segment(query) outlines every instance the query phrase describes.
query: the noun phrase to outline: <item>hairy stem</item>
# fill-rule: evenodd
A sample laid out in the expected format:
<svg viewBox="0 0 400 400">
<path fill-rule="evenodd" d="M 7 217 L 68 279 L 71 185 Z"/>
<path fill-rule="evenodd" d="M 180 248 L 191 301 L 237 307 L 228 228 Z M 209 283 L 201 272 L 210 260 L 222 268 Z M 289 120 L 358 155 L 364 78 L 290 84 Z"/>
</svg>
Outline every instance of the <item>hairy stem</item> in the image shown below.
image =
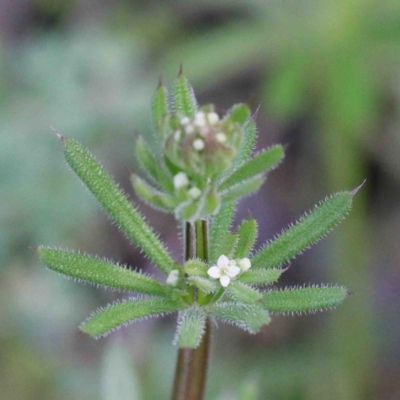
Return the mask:
<svg viewBox="0 0 400 400">
<path fill-rule="evenodd" d="M 203 337 L 200 346 L 195 349 L 189 348 L 179 348 L 175 372 L 173 391 L 171 400 L 202 400 L 204 396 L 208 363 L 210 342 L 210 321 L 207 320 Z M 185 232 L 185 246 L 186 252 L 185 256 L 186 260 L 192 257 L 194 248 L 196 257 L 208 263 L 208 228 L 206 220 L 197 220 L 194 224 L 186 223 Z M 200 294 L 197 290 L 193 292 L 193 301 L 197 301 Z"/>
</svg>

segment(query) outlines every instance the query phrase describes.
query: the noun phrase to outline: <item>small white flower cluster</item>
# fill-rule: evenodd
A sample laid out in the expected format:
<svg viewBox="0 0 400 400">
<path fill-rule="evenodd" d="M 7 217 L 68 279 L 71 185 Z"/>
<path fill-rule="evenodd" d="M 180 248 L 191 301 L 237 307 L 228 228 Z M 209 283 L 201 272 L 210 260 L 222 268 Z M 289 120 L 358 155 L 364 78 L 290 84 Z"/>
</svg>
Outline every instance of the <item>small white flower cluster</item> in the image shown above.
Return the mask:
<svg viewBox="0 0 400 400">
<path fill-rule="evenodd" d="M 184 172 L 178 172 L 173 178 L 173 184 L 175 189 L 180 190 L 178 189 L 183 189 L 189 186 L 189 179 L 186 173 Z M 194 186 L 187 190 L 188 196 L 193 200 L 194 200 L 198 199 L 201 195 L 201 190 L 197 187 Z"/>
<path fill-rule="evenodd" d="M 226 136 L 224 133 L 217 130 L 215 125 L 219 122 L 219 118 L 218 114 L 214 112 L 210 112 L 198 111 L 195 115 L 193 119 L 189 119 L 188 117 L 184 117 L 180 120 L 180 124 L 183 132 L 187 135 L 198 134 L 198 136 L 193 142 L 193 148 L 197 151 L 202 151 L 205 147 L 205 143 L 204 138 L 212 132 L 215 134 L 215 138 L 218 142 L 223 143 L 227 140 Z M 174 133 L 174 137 L 177 142 L 181 139 L 181 131 L 179 130 Z"/>
<path fill-rule="evenodd" d="M 210 277 L 215 279 L 219 279 L 222 287 L 227 287 L 233 278 L 237 276 L 239 273 L 244 272 L 251 268 L 251 263 L 249 259 L 245 258 L 237 260 L 232 260 L 228 259 L 225 255 L 221 255 L 217 261 L 217 265 L 209 268 L 207 272 Z"/>
</svg>

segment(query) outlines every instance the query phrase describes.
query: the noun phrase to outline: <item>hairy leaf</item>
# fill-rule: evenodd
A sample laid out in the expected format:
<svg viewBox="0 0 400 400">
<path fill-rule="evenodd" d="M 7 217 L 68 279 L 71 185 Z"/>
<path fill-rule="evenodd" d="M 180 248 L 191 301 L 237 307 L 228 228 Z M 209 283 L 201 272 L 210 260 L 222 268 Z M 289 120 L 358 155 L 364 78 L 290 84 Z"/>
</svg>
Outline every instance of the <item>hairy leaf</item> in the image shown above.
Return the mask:
<svg viewBox="0 0 400 400">
<path fill-rule="evenodd" d="M 192 259 L 187 261 L 184 265 L 184 270 L 186 274 L 192 275 L 206 277 L 208 277 L 207 272 L 208 267 L 207 264 L 202 261 L 198 259 Z"/>
<path fill-rule="evenodd" d="M 262 296 L 260 292 L 245 284 L 240 282 L 233 282 L 228 285 L 227 290 L 228 293 L 237 300 L 244 303 L 254 303 L 261 299 Z"/>
<path fill-rule="evenodd" d="M 217 291 L 220 287 L 220 286 L 217 282 L 217 281 L 209 279 L 204 277 L 196 276 L 190 276 L 188 277 L 187 278 L 187 282 L 192 285 L 197 287 L 206 293 L 212 293 Z"/>
<path fill-rule="evenodd" d="M 241 166 L 248 161 L 253 148 L 255 142 L 257 129 L 254 120 L 250 119 L 244 126 L 244 134 L 242 139 L 242 143 L 239 150 L 238 154 L 235 159 L 233 165 L 233 170 L 235 170 Z"/>
<path fill-rule="evenodd" d="M 234 302 L 230 302 L 219 302 L 209 306 L 209 313 L 225 322 L 231 323 L 248 332 L 253 334 L 258 333 L 262 326 L 267 324 L 270 322 L 270 318 L 267 312 L 258 305 L 252 304 L 253 305 Z"/>
<path fill-rule="evenodd" d="M 246 162 L 223 181 L 219 186 L 219 190 L 223 191 L 234 185 L 239 184 L 244 181 L 252 178 L 260 174 L 263 174 L 270 170 L 274 168 L 280 163 L 284 156 L 284 151 L 282 146 L 276 145 L 258 154 L 253 158 L 250 161 Z"/>
<path fill-rule="evenodd" d="M 248 257 L 254 245 L 255 241 L 257 237 L 257 223 L 254 219 L 250 219 L 242 222 L 238 230 L 238 237 L 239 239 L 234 252 L 234 258 L 241 258 Z"/>
<path fill-rule="evenodd" d="M 172 270 L 176 268 L 176 265 L 166 249 L 143 218 L 121 191 L 106 172 L 97 162 L 90 153 L 74 140 L 63 138 L 64 151 L 67 162 L 103 206 L 108 213 L 129 238 L 133 240 L 162 271 L 167 274 Z"/>
<path fill-rule="evenodd" d="M 206 317 L 205 313 L 199 307 L 195 305 L 179 313 L 177 330 L 175 339 L 175 343 L 178 347 L 183 348 L 194 348 L 198 347 L 200 343 L 205 329 Z"/>
<path fill-rule="evenodd" d="M 152 115 L 154 127 L 156 132 L 162 137 L 164 136 L 165 132 L 165 124 L 167 117 L 169 113 L 168 104 L 168 97 L 167 90 L 164 85 L 160 82 L 154 95 L 152 105 Z"/>
<path fill-rule="evenodd" d="M 250 110 L 248 106 L 248 105 L 241 103 L 233 106 L 228 113 L 229 118 L 233 121 L 241 125 L 244 125 L 249 120 L 250 116 Z"/>
<path fill-rule="evenodd" d="M 136 193 L 143 201 L 147 203 L 154 208 L 167 212 L 172 212 L 175 207 L 175 202 L 173 198 L 169 194 L 161 192 L 153 187 L 140 177 L 136 175 L 132 175 L 131 178 L 132 185 Z"/>
<path fill-rule="evenodd" d="M 194 92 L 187 79 L 180 71 L 178 78 L 175 80 L 173 88 L 173 95 L 174 109 L 176 113 L 186 117 L 193 118 L 197 109 L 197 103 L 195 97 Z"/>
<path fill-rule="evenodd" d="M 222 238 L 221 237 L 220 250 L 220 255 L 225 255 L 229 258 L 232 258 L 233 253 L 235 248 L 238 241 L 238 235 L 236 234 L 227 234 L 227 235 Z"/>
<path fill-rule="evenodd" d="M 269 312 L 287 314 L 300 313 L 311 313 L 328 309 L 333 308 L 341 304 L 348 295 L 347 289 L 339 286 L 309 286 L 311 287 L 287 288 L 284 290 L 275 290 L 264 293 L 262 301 L 262 304 Z"/>
<path fill-rule="evenodd" d="M 139 137 L 136 142 L 135 149 L 135 155 L 139 163 L 141 168 L 149 179 L 155 184 L 159 187 L 163 188 L 165 191 L 169 192 L 173 190 L 173 178 L 171 174 L 161 160 L 155 159 L 155 155 L 151 152 L 149 146 L 142 137 Z"/>
<path fill-rule="evenodd" d="M 258 190 L 263 183 L 265 178 L 261 176 L 257 176 L 242 182 L 230 187 L 222 192 L 221 195 L 224 201 L 228 202 L 231 201 L 236 201 L 245 196 L 249 195 Z"/>
<path fill-rule="evenodd" d="M 158 315 L 183 310 L 184 306 L 166 299 L 158 298 L 153 298 L 151 299 L 138 299 L 119 302 L 98 310 L 80 326 L 80 330 L 96 338 L 103 336 L 112 331 L 122 326 L 128 325 L 144 317 Z"/>
<path fill-rule="evenodd" d="M 64 275 L 72 277 L 89 283 L 122 290 L 161 296 L 168 296 L 171 292 L 171 288 L 148 276 L 126 268 L 126 267 L 114 264 L 106 260 L 91 256 L 74 252 L 44 247 L 40 246 L 37 250 L 41 259 L 48 268 Z"/>
<path fill-rule="evenodd" d="M 221 207 L 218 213 L 213 216 L 211 220 L 210 237 L 210 251 L 209 255 L 211 263 L 215 263 L 218 257 L 223 254 L 221 250 L 222 244 L 222 240 L 229 232 L 229 231 L 233 217 L 235 206 L 235 202 L 224 202 Z"/>
<path fill-rule="evenodd" d="M 319 203 L 312 211 L 305 215 L 294 225 L 289 228 L 264 247 L 252 258 L 251 262 L 253 268 L 271 268 L 279 266 L 293 258 L 296 255 L 302 252 L 329 232 L 342 220 L 351 208 L 353 196 L 353 192 L 339 192 Z"/>
<path fill-rule="evenodd" d="M 237 277 L 237 280 L 244 283 L 261 285 L 264 284 L 271 284 L 277 281 L 281 275 L 285 270 L 281 268 L 269 268 L 267 269 L 259 268 L 257 269 L 251 269 L 241 274 Z"/>
</svg>

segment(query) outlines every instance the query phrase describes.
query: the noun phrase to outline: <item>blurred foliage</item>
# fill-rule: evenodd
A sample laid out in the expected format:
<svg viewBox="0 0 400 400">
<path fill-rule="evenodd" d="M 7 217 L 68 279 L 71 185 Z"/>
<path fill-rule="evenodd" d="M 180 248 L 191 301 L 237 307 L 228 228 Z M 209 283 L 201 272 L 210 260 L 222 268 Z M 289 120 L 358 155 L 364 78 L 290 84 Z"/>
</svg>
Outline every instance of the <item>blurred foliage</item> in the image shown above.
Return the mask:
<svg viewBox="0 0 400 400">
<path fill-rule="evenodd" d="M 399 192 L 400 162 L 400 3 L 396 0 L 301 0 L 185 2 L 156 2 L 122 1 L 113 2 L 32 0 L 0 3 L 0 385 L 4 399 L 100 399 L 101 366 L 112 358 L 104 348 L 104 362 L 100 361 L 106 341 L 95 342 L 76 334 L 75 327 L 85 314 L 100 303 L 93 290 L 67 282 L 44 270 L 27 247 L 42 244 L 88 249 L 138 265 L 134 254 L 124 248 L 124 239 L 105 222 L 96 204 L 62 162 L 61 149 L 49 126 L 84 143 L 127 185 L 126 167 L 133 168 L 133 138 L 135 131 L 144 132 L 149 128 L 149 104 L 160 73 L 171 83 L 181 61 L 202 102 L 212 101 L 223 107 L 252 98 L 253 110 L 260 104 L 261 146 L 287 141 L 290 145 L 286 165 L 256 199 L 249 199 L 238 212 L 238 218 L 250 209 L 254 217 L 264 216 L 265 225 L 259 227 L 265 238 L 273 235 L 327 191 L 353 188 L 367 177 L 367 185 L 360 193 L 358 207 L 334 239 L 325 242 L 313 253 L 307 253 L 291 267 L 289 284 L 322 275 L 354 289 L 352 302 L 327 317 L 311 316 L 313 328 L 297 319 L 276 324 L 251 340 L 220 326 L 215 336 L 215 352 L 210 373 L 209 398 L 251 398 L 257 384 L 260 399 L 393 399 L 399 397 L 398 368 L 400 323 L 398 309 L 400 288 L 398 234 L 400 225 Z M 123 343 L 134 361 L 143 398 L 167 398 L 170 389 L 175 352 L 169 326 L 147 322 L 131 328 Z M 170 235 L 165 220 L 152 213 L 148 219 L 163 227 L 171 249 L 179 245 L 179 240 Z M 112 294 L 101 294 L 110 301 Z"/>
</svg>

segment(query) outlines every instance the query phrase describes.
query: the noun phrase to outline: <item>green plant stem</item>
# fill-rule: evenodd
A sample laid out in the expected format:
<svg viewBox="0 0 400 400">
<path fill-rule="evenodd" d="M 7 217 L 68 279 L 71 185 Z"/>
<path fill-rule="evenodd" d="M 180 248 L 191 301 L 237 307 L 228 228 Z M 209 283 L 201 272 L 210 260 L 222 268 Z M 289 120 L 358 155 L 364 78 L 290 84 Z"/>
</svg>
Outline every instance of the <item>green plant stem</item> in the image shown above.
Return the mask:
<svg viewBox="0 0 400 400">
<path fill-rule="evenodd" d="M 180 348 L 178 352 L 173 389 L 171 400 L 202 400 L 204 396 L 208 363 L 210 342 L 210 321 L 207 319 L 204 333 L 201 344 L 196 349 L 188 348 Z M 206 220 L 197 220 L 194 224 L 186 223 L 185 232 L 185 247 L 186 251 L 185 258 L 187 260 L 193 256 L 193 249 L 195 249 L 196 257 L 208 263 L 208 228 Z M 197 296 L 202 294 L 197 291 L 193 291 L 193 302 L 197 301 Z"/>
</svg>

